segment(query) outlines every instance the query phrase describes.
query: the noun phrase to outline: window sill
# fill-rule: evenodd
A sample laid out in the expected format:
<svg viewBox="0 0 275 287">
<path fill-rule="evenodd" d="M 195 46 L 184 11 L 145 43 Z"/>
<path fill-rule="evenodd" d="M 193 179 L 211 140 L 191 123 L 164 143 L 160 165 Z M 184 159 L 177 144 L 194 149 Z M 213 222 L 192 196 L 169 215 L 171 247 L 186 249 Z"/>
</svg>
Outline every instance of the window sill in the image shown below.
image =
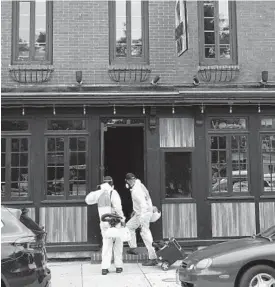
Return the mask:
<svg viewBox="0 0 275 287">
<path fill-rule="evenodd" d="M 239 74 L 240 69 L 238 65 L 214 65 L 212 66 L 199 66 L 198 69 L 198 73 L 200 77 L 200 79 L 204 82 L 210 82 L 214 83 L 217 82 L 230 82 L 236 79 Z"/>
<path fill-rule="evenodd" d="M 12 79 L 17 82 L 25 84 L 34 84 L 46 82 L 49 80 L 51 75 L 55 68 L 51 65 L 41 64 L 42 65 L 34 64 L 19 64 L 17 65 L 10 65 L 9 68 L 9 72 Z"/>
<path fill-rule="evenodd" d="M 168 204 L 179 203 L 177 204 L 184 203 L 196 203 L 196 200 L 193 198 L 186 198 L 182 197 L 184 198 L 167 198 L 162 200 L 162 204 Z"/>
<path fill-rule="evenodd" d="M 261 199 L 275 199 L 275 194 L 269 194 L 271 195 L 263 194 L 265 195 L 261 195 L 260 198 Z"/>
<path fill-rule="evenodd" d="M 151 69 L 149 65 L 143 64 L 130 64 L 124 63 L 126 64 L 113 64 L 108 67 L 108 73 L 111 80 L 117 82 L 127 82 L 125 83 L 134 82 L 146 82 L 151 72 Z"/>
<path fill-rule="evenodd" d="M 33 204 L 33 201 L 27 200 L 26 201 L 20 200 L 8 201 L 4 201 L 2 198 L 1 203 L 1 204 L 5 206 L 6 205 L 29 205 Z"/>
<path fill-rule="evenodd" d="M 237 195 L 232 196 L 230 195 L 227 195 L 223 196 L 211 196 L 207 197 L 207 200 L 216 201 L 233 201 L 246 200 L 250 201 L 248 200 L 253 200 L 254 202 L 254 196 L 247 195 L 243 195 L 235 196 Z"/>
<path fill-rule="evenodd" d="M 82 203 L 86 205 L 85 200 L 85 198 L 81 199 L 48 199 L 41 201 L 41 204 L 67 204 L 65 205 L 69 204 Z"/>
</svg>

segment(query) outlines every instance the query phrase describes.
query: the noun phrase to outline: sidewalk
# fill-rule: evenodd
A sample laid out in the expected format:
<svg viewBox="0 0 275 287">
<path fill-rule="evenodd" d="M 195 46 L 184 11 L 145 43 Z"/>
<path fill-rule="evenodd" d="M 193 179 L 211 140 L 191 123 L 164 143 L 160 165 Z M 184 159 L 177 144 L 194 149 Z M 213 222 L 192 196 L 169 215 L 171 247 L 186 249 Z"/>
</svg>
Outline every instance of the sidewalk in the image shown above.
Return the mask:
<svg viewBox="0 0 275 287">
<path fill-rule="evenodd" d="M 92 264 L 88 261 L 77 261 L 73 262 L 49 262 L 48 265 L 51 270 L 52 278 L 52 287 L 59 287 L 63 286 L 70 287 L 144 287 L 179 287 L 175 281 L 175 272 L 181 261 L 177 262 L 170 267 L 168 271 L 163 271 L 160 266 L 150 267 L 145 267 L 140 263 L 125 263 L 123 273 L 119 274 L 115 273 L 115 268 L 112 266 L 109 274 L 105 276 L 101 275 L 101 268 L 100 264 Z"/>
</svg>

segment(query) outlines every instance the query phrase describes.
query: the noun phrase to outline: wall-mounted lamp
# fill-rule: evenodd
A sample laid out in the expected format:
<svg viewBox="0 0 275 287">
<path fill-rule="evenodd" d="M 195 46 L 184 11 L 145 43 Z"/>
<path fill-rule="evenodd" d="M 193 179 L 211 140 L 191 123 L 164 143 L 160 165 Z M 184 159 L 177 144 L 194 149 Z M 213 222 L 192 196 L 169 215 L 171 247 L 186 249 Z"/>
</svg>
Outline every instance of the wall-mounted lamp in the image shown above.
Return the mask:
<svg viewBox="0 0 275 287">
<path fill-rule="evenodd" d="M 201 106 L 201 114 L 204 114 L 204 110 L 205 110 L 203 103 Z"/>
<path fill-rule="evenodd" d="M 115 116 L 116 112 L 116 108 L 114 103 L 113 108 L 113 113 Z"/>
<path fill-rule="evenodd" d="M 261 107 L 259 103 L 258 106 L 258 113 L 261 113 Z"/>
<path fill-rule="evenodd" d="M 232 105 L 230 105 L 229 109 L 229 113 L 232 114 Z"/>
<path fill-rule="evenodd" d="M 145 114 L 146 112 L 144 105 L 143 106 L 142 113 Z"/>
<path fill-rule="evenodd" d="M 198 86 L 200 82 L 197 76 L 195 74 L 193 77 L 193 84 L 194 86 Z"/>
<path fill-rule="evenodd" d="M 268 78 L 268 71 L 262 71 L 262 78 L 261 83 L 263 84 L 267 84 Z"/>
<path fill-rule="evenodd" d="M 172 108 L 172 114 L 175 114 L 175 108 L 173 103 Z"/>
<path fill-rule="evenodd" d="M 153 80 L 151 82 L 152 85 L 157 85 L 158 81 L 160 80 L 160 76 L 158 75 L 156 76 L 155 76 Z"/>
<path fill-rule="evenodd" d="M 83 115 L 86 115 L 86 105 L 83 105 Z"/>
<path fill-rule="evenodd" d="M 26 115 L 25 114 L 25 109 L 23 105 L 22 110 L 22 116 Z"/>
<path fill-rule="evenodd" d="M 53 115 L 56 115 L 56 110 L 54 105 L 53 108 Z"/>
<path fill-rule="evenodd" d="M 82 71 L 76 71 L 76 80 L 79 85 L 83 84 L 82 83 Z"/>
</svg>

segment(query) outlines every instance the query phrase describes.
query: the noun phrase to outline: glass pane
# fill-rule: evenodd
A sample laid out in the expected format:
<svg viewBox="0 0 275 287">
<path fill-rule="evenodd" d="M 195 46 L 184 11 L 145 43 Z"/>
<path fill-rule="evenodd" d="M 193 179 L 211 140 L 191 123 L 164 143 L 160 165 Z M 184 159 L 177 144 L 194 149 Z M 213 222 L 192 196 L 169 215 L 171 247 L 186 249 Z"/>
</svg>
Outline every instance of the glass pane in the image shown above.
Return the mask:
<svg viewBox="0 0 275 287">
<path fill-rule="evenodd" d="M 220 54 L 220 58 L 223 58 L 230 59 L 230 38 L 229 19 L 229 13 L 228 0 L 222 0 L 224 1 L 219 1 L 219 34 Z"/>
<path fill-rule="evenodd" d="M 211 136 L 210 141 L 211 162 L 212 172 L 212 192 L 217 193 L 223 192 L 227 192 L 228 191 L 227 158 L 227 145 L 226 136 Z"/>
<path fill-rule="evenodd" d="M 19 161 L 19 153 L 13 153 L 11 156 L 11 166 L 18 167 L 16 166 L 20 166 Z"/>
<path fill-rule="evenodd" d="M 204 21 L 204 30 L 207 31 L 214 31 L 214 18 L 205 18 Z"/>
<path fill-rule="evenodd" d="M 119 57 L 126 57 L 127 53 L 127 49 L 126 28 L 126 1 L 116 1 L 116 56 Z"/>
<path fill-rule="evenodd" d="M 20 139 L 16 138 L 18 139 L 13 138 L 12 140 L 11 138 L 11 151 L 14 152 L 19 152 L 20 148 Z"/>
<path fill-rule="evenodd" d="M 45 59 L 46 51 L 46 6 L 46 1 L 41 0 L 35 2 L 35 53 L 35 59 L 39 60 L 43 60 Z"/>
<path fill-rule="evenodd" d="M 211 45 L 215 44 L 215 36 L 214 32 L 206 32 L 204 33 L 205 41 L 205 45 L 209 44 L 213 44 Z"/>
<path fill-rule="evenodd" d="M 204 17 L 214 17 L 214 1 L 204 1 Z"/>
<path fill-rule="evenodd" d="M 50 130 L 84 130 L 85 128 L 85 120 L 49 120 L 48 122 L 47 129 Z"/>
<path fill-rule="evenodd" d="M 20 1 L 22 2 L 19 2 L 19 39 L 18 45 L 19 49 L 18 58 L 20 60 L 24 60 L 29 58 L 30 42 L 30 2 L 26 2 Z"/>
<path fill-rule="evenodd" d="M 4 120 L 2 121 L 1 122 L 1 130 L 4 131 L 19 131 L 28 130 L 28 122 L 26 121 L 10 121 Z"/>
<path fill-rule="evenodd" d="M 232 130 L 233 129 L 237 130 L 242 129 L 246 129 L 247 127 L 246 123 L 246 119 L 240 118 L 215 118 L 217 119 L 212 119 L 210 123 L 211 125 L 210 129 L 217 129 L 221 130 L 228 129 Z"/>
<path fill-rule="evenodd" d="M 213 45 L 214 46 L 209 45 L 205 45 L 205 58 L 215 58 L 215 54 L 216 54 L 215 50 L 215 46 Z"/>
<path fill-rule="evenodd" d="M 47 170 L 47 195 L 54 196 L 64 196 L 64 167 L 48 167 Z"/>
<path fill-rule="evenodd" d="M 78 148 L 80 144 L 81 149 L 74 149 L 74 151 L 70 151 L 70 170 L 69 189 L 69 194 L 73 196 L 81 195 L 85 195 L 86 191 L 86 152 L 81 152 L 78 150 L 85 150 L 86 140 L 85 138 L 74 138 L 76 139 L 71 138 L 70 141 L 75 143 L 75 139 L 78 144 Z"/>
<path fill-rule="evenodd" d="M 1 138 L 1 152 L 6 152 L 6 139 L 5 138 Z"/>
<path fill-rule="evenodd" d="M 5 167 L 2 167 L 1 170 L 1 195 L 2 197 L 5 196 Z"/>
<path fill-rule="evenodd" d="M 28 195 L 28 168 L 24 168 L 16 167 L 15 168 L 11 168 L 11 197 L 27 197 Z"/>
<path fill-rule="evenodd" d="M 134 56 L 139 56 L 139 58 L 142 54 L 142 22 L 141 5 L 141 1 L 131 1 L 131 55 Z"/>
<path fill-rule="evenodd" d="M 261 120 L 261 126 L 262 128 L 271 129 L 275 129 L 275 118 L 265 118 Z"/>
<path fill-rule="evenodd" d="M 192 196 L 192 179 L 191 152 L 165 152 L 165 174 L 166 194 L 166 198 L 183 198 Z"/>
<path fill-rule="evenodd" d="M 248 165 L 247 144 L 247 137 L 245 136 L 231 136 L 231 140 L 232 168 L 232 176 L 233 192 L 248 192 Z"/>
<path fill-rule="evenodd" d="M 262 159 L 263 173 L 263 177 L 264 183 L 263 181 L 264 191 L 267 192 L 275 192 L 275 134 L 273 135 L 266 135 L 262 136 L 262 144 L 261 142 L 262 148 Z"/>
</svg>

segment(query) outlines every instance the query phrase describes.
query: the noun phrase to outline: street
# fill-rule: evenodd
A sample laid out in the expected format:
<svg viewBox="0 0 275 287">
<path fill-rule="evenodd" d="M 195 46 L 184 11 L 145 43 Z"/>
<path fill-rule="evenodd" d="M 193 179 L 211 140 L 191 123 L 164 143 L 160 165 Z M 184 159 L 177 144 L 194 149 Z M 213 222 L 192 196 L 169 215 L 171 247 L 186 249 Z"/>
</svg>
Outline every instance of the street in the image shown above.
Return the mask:
<svg viewBox="0 0 275 287">
<path fill-rule="evenodd" d="M 47 264 L 51 270 L 52 278 L 52 287 L 66 286 L 67 287 L 89 287 L 87 286 L 100 287 L 108 286 L 117 287 L 153 287 L 151 286 L 160 287 L 176 287 L 175 278 L 175 272 L 181 261 L 179 261 L 172 265 L 168 271 L 162 271 L 161 266 L 153 267 L 145 267 L 140 264 L 142 263 L 124 263 L 124 270 L 122 274 L 116 274 L 114 266 L 111 267 L 109 274 L 105 276 L 101 275 L 101 268 L 100 264 L 92 264 L 89 262 L 79 261 L 77 262 L 51 262 Z"/>
</svg>

